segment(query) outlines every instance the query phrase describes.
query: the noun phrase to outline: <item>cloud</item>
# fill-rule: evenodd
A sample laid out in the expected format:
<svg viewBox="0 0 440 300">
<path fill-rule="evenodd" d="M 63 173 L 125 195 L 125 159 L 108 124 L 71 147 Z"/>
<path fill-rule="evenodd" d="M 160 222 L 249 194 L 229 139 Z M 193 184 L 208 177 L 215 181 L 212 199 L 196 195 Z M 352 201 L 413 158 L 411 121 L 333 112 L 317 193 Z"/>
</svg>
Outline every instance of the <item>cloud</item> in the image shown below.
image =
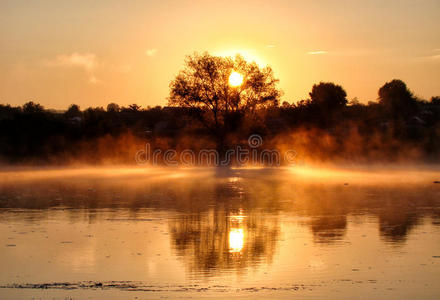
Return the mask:
<svg viewBox="0 0 440 300">
<path fill-rule="evenodd" d="M 319 50 L 317 51 L 310 51 L 306 53 L 310 55 L 316 55 L 325 54 L 329 53 L 327 51 Z"/>
<path fill-rule="evenodd" d="M 159 49 L 153 49 L 155 48 L 146 50 L 145 54 L 150 57 L 151 57 L 157 54 L 158 50 Z"/>
<path fill-rule="evenodd" d="M 427 57 L 434 60 L 439 60 L 440 59 L 440 55 L 434 55 L 432 56 Z"/>
<path fill-rule="evenodd" d="M 273 44 L 268 44 L 267 46 L 266 44 L 266 48 L 274 48 L 277 46 Z"/>
<path fill-rule="evenodd" d="M 415 60 L 420 61 L 440 61 L 440 54 L 436 54 L 437 53 L 433 54 L 421 56 L 418 56 L 414 58 Z M 439 52 L 436 50 L 434 50 L 434 52 Z"/>
<path fill-rule="evenodd" d="M 86 53 L 82 54 L 78 53 L 74 53 L 70 54 L 66 54 L 58 55 L 55 59 L 48 63 L 52 64 L 50 65 L 60 66 L 75 67 L 79 67 L 84 69 L 88 71 L 91 71 L 96 68 L 97 64 L 96 55 L 91 53 Z"/>
<path fill-rule="evenodd" d="M 95 84 L 103 82 L 97 78 L 94 74 L 94 72 L 98 66 L 98 62 L 95 54 L 91 53 L 83 53 L 83 54 L 75 52 L 70 54 L 62 54 L 55 57 L 54 59 L 47 61 L 47 65 L 51 66 L 60 67 L 66 67 L 81 68 L 88 74 L 88 83 Z"/>
<path fill-rule="evenodd" d="M 426 57 L 432 60 L 440 60 L 440 54 L 436 54 Z M 440 52 L 440 48 L 439 49 L 435 49 L 432 51 L 436 52 Z"/>
</svg>

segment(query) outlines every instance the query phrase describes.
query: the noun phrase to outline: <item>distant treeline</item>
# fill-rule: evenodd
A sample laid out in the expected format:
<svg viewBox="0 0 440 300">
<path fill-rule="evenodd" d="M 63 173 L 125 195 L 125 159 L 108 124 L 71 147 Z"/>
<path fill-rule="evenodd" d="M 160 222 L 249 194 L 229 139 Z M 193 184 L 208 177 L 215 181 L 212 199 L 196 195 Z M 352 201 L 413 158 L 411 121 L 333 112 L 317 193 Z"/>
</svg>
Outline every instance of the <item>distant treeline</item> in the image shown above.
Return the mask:
<svg viewBox="0 0 440 300">
<path fill-rule="evenodd" d="M 260 134 L 264 140 L 263 147 L 283 150 L 292 149 L 298 152 L 298 160 L 341 161 L 365 162 L 376 161 L 401 161 L 436 162 L 440 161 L 440 97 L 432 97 L 429 101 L 416 98 L 401 80 L 392 80 L 379 89 L 378 100 L 367 104 L 355 100 L 347 101 L 344 89 L 338 85 L 322 82 L 313 86 L 310 97 L 295 104 L 283 103 L 258 108 L 253 114 L 239 113 L 232 119 L 223 120 L 228 127 L 225 145 L 230 146 L 245 144 L 250 134 Z M 183 150 L 189 149 L 216 148 L 216 140 L 199 118 L 202 108 L 174 106 L 143 108 L 135 104 L 123 108 L 112 102 L 105 109 L 101 107 L 82 109 L 74 103 L 64 112 L 47 109 L 37 103 L 29 102 L 21 106 L 0 105 L 0 161 L 4 164 L 33 163 L 38 164 L 53 163 L 57 164 L 78 163 L 134 163 L 134 153 L 145 146 L 146 141 L 154 148 Z"/>
</svg>

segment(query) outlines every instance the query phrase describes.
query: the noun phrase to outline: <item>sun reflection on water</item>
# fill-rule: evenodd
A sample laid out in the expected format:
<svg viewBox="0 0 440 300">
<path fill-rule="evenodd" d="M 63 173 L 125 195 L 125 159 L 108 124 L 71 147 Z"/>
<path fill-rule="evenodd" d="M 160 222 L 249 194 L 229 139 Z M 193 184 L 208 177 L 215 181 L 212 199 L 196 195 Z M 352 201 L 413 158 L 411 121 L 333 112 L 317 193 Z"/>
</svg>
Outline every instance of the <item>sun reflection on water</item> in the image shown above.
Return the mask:
<svg viewBox="0 0 440 300">
<path fill-rule="evenodd" d="M 234 228 L 229 231 L 229 252 L 233 253 L 237 253 L 242 251 L 244 244 L 244 233 L 243 228 Z"/>
<path fill-rule="evenodd" d="M 243 250 L 245 238 L 243 226 L 243 221 L 245 217 L 243 213 L 242 209 L 239 209 L 239 214 L 230 216 L 229 220 L 230 224 L 229 237 L 229 252 L 232 253 L 239 253 Z"/>
</svg>

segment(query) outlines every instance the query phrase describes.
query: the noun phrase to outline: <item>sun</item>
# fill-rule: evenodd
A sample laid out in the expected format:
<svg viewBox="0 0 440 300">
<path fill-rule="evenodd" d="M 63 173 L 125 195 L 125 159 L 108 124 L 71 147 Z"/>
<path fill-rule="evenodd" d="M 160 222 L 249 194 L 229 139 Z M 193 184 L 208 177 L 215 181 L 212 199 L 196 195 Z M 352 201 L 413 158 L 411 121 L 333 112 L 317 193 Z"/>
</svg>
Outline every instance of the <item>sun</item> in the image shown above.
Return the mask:
<svg viewBox="0 0 440 300">
<path fill-rule="evenodd" d="M 230 74 L 229 79 L 229 83 L 232 87 L 236 87 L 241 85 L 243 82 L 243 75 L 234 71 Z"/>
</svg>

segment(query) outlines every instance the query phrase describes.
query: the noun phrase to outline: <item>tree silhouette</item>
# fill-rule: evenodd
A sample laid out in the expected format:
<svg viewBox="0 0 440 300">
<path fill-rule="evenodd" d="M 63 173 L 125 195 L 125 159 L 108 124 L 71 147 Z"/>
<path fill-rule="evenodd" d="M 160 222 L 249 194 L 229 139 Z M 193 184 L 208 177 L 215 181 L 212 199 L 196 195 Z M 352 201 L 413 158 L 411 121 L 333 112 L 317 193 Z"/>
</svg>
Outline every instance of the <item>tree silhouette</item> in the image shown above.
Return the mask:
<svg viewBox="0 0 440 300">
<path fill-rule="evenodd" d="M 346 97 L 347 95 L 344 89 L 340 86 L 330 82 L 321 82 L 317 85 L 313 85 L 312 90 L 309 94 L 311 98 L 311 103 L 316 105 L 326 110 L 334 110 L 342 107 L 346 105 L 347 101 Z"/>
<path fill-rule="evenodd" d="M 227 58 L 215 57 L 205 54 L 189 57 L 185 68 L 171 84 L 170 104 L 180 107 L 141 107 L 135 104 L 123 107 L 111 102 L 107 107 L 91 107 L 83 109 L 73 104 L 65 111 L 46 109 L 40 104 L 31 102 L 18 106 L 0 103 L 0 163 L 63 163 L 70 160 L 98 163 L 108 162 L 109 158 L 119 162 L 133 161 L 133 156 L 122 156 L 133 145 L 144 145 L 146 139 L 153 149 L 175 149 L 179 151 L 190 149 L 196 152 L 202 149 L 212 149 L 215 142 L 221 155 L 227 146 L 244 145 L 250 133 L 260 133 L 264 139 L 266 149 L 298 149 L 306 159 L 367 162 L 372 161 L 394 161 L 406 159 L 410 161 L 440 162 L 440 96 L 433 96 L 429 101 L 415 98 L 401 80 L 391 80 L 379 89 L 379 101 L 373 101 L 363 104 L 352 100 L 350 105 L 346 105 L 346 94 L 342 87 L 332 83 L 320 83 L 313 86 L 309 98 L 293 104 L 285 103 L 281 106 L 276 106 L 280 93 L 276 88 L 276 82 L 270 68 L 260 69 L 257 65 L 247 63 L 241 58 Z M 233 70 L 243 76 L 242 84 L 231 86 L 227 83 Z M 194 116 L 198 117 L 203 122 L 194 122 Z M 98 144 L 102 150 L 96 150 Z"/>
<path fill-rule="evenodd" d="M 44 112 L 44 107 L 41 105 L 32 101 L 28 102 L 23 105 L 23 112 L 30 114 L 36 113 L 40 113 Z"/>
<path fill-rule="evenodd" d="M 431 103 L 435 105 L 440 105 L 440 96 L 435 96 L 431 97 Z"/>
<path fill-rule="evenodd" d="M 379 98 L 379 103 L 384 106 L 386 112 L 387 112 L 395 117 L 402 116 L 406 117 L 412 113 L 417 108 L 417 104 L 412 92 L 408 89 L 406 85 L 402 80 L 395 79 L 391 81 L 386 83 L 380 88 L 378 92 Z"/>
<path fill-rule="evenodd" d="M 281 93 L 276 86 L 278 80 L 274 78 L 273 72 L 270 67 L 261 68 L 254 62 L 250 63 L 238 54 L 235 58 L 212 56 L 207 53 L 195 54 L 186 58 L 185 67 L 170 84 L 170 90 L 169 105 L 191 108 L 203 124 L 217 139 L 217 147 L 221 154 L 224 149 L 224 145 L 227 134 L 236 128 L 245 114 L 254 112 L 259 109 L 264 107 L 277 106 Z M 243 76 L 243 82 L 234 87 L 229 84 L 229 77 L 233 71 Z"/>
<path fill-rule="evenodd" d="M 141 108 L 139 105 L 135 104 L 130 104 L 132 105 L 128 105 L 130 106 L 128 107 L 130 111 L 135 112 L 139 111 Z"/>
<path fill-rule="evenodd" d="M 80 117 L 82 114 L 79 106 L 75 104 L 71 104 L 65 113 L 65 116 L 69 118 L 78 117 Z"/>
<path fill-rule="evenodd" d="M 120 111 L 120 108 L 118 104 L 114 103 L 109 103 L 107 106 L 107 112 L 111 112 L 115 113 Z"/>
<path fill-rule="evenodd" d="M 314 124 L 322 128 L 329 128 L 333 127 L 337 120 L 340 119 L 340 113 L 343 107 L 345 107 L 347 103 L 346 94 L 345 90 L 340 86 L 330 82 L 321 82 L 318 84 L 314 84 L 310 93 L 310 100 L 306 100 L 298 103 L 298 106 L 304 110 L 304 115 L 308 115 L 309 120 Z"/>
</svg>

